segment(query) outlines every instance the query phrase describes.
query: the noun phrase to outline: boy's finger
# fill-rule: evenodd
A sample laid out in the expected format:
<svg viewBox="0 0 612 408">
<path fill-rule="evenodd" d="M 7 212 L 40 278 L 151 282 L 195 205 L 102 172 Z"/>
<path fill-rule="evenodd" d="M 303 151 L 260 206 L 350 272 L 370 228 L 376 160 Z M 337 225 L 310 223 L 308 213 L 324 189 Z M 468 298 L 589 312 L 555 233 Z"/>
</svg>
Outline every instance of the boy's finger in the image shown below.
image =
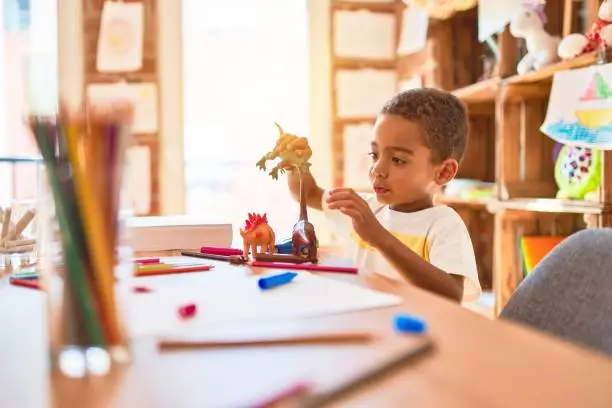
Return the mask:
<svg viewBox="0 0 612 408">
<path fill-rule="evenodd" d="M 362 214 L 358 211 L 352 208 L 345 207 L 341 207 L 339 210 L 344 214 L 350 217 L 354 220 L 356 221 L 360 221 L 363 219 Z"/>
<path fill-rule="evenodd" d="M 346 191 L 342 191 L 329 196 L 326 202 L 329 204 L 340 201 L 345 201 L 354 203 L 357 206 L 364 210 L 367 208 L 369 208 L 368 205 L 360 196 L 353 192 Z"/>
<path fill-rule="evenodd" d="M 351 197 L 360 197 L 354 193 L 351 189 L 338 189 L 330 191 L 329 198 L 330 200 L 335 199 L 345 199 Z"/>
<path fill-rule="evenodd" d="M 359 211 L 359 208 L 354 201 L 348 200 L 340 200 L 332 202 L 328 205 L 330 209 L 338 209 L 343 208 L 341 207 L 356 209 L 354 210 Z"/>
</svg>

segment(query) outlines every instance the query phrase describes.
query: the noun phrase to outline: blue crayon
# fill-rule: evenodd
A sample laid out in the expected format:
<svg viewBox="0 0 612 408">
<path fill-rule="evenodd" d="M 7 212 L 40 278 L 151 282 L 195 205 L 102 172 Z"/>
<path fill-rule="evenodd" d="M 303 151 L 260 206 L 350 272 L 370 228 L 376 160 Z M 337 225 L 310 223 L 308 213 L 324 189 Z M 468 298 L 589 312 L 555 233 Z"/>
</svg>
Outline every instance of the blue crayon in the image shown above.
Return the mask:
<svg viewBox="0 0 612 408">
<path fill-rule="evenodd" d="M 281 274 L 260 278 L 258 281 L 258 285 L 260 289 L 264 290 L 273 288 L 277 286 L 283 285 L 291 282 L 298 274 L 294 272 L 286 272 Z"/>
<path fill-rule="evenodd" d="M 417 317 L 406 314 L 397 314 L 394 319 L 394 325 L 396 330 L 402 333 L 410 333 L 419 334 L 423 333 L 427 330 L 427 326 L 424 320 Z"/>
</svg>

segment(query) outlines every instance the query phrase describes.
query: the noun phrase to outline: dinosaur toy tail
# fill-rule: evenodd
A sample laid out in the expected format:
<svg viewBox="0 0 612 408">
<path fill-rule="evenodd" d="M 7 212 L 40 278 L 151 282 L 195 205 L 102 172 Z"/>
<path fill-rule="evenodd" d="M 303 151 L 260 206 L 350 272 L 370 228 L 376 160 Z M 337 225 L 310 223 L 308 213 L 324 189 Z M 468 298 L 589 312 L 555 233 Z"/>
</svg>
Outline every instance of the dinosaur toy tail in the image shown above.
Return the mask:
<svg viewBox="0 0 612 408">
<path fill-rule="evenodd" d="M 285 133 L 282 127 L 276 122 L 273 123 L 275 124 L 279 131 L 279 137 L 285 134 Z"/>
</svg>

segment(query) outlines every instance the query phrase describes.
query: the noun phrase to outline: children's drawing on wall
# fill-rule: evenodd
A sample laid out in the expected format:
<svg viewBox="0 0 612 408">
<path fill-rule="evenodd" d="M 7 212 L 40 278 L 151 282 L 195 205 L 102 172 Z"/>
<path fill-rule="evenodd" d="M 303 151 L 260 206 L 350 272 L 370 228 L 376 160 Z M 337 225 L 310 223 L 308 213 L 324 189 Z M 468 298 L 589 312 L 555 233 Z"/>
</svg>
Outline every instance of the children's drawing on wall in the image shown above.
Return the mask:
<svg viewBox="0 0 612 408">
<path fill-rule="evenodd" d="M 580 69 L 559 72 L 555 74 L 550 95 L 546 119 L 541 127 L 542 132 L 558 142 L 564 144 L 577 145 L 594 149 L 607 150 L 612 148 L 612 90 L 609 86 L 612 82 L 612 63 L 602 66 L 596 66 Z"/>
<path fill-rule="evenodd" d="M 105 1 L 102 12 L 96 62 L 98 72 L 125 72 L 136 71 L 142 68 L 144 29 L 144 7 L 142 2 L 127 2 Z"/>
</svg>

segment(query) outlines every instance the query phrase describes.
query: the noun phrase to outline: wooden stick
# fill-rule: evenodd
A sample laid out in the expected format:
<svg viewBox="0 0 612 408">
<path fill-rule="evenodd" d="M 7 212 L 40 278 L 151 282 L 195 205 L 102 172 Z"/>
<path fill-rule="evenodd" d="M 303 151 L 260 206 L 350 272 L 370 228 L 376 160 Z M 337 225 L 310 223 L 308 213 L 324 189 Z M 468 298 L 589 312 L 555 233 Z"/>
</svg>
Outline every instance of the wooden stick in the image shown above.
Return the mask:
<svg viewBox="0 0 612 408">
<path fill-rule="evenodd" d="M 27 227 L 34 218 L 35 216 L 35 211 L 31 210 L 27 210 L 26 212 L 17 223 L 15 227 L 13 240 L 16 237 L 20 236 L 20 235 Z"/>
<path fill-rule="evenodd" d="M 24 253 L 32 251 L 35 249 L 35 245 L 31 244 L 27 244 L 25 245 L 24 245 L 0 247 L 0 253 Z"/>
<path fill-rule="evenodd" d="M 36 241 L 35 239 L 25 239 L 21 240 L 9 241 L 5 242 L 5 246 L 8 248 L 19 246 L 28 245 L 33 245 L 37 242 Z"/>
<path fill-rule="evenodd" d="M 158 344 L 159 348 L 163 350 L 179 349 L 198 348 L 233 347 L 267 346 L 280 345 L 328 344 L 358 342 L 358 343 L 369 342 L 377 338 L 372 332 L 352 332 L 328 333 L 319 334 L 290 336 L 266 337 L 259 336 L 232 338 L 222 338 L 206 340 L 161 340 Z"/>
<path fill-rule="evenodd" d="M 5 211 L 4 214 L 4 218 L 2 224 L 2 236 L 1 236 L 3 240 L 8 236 L 11 218 L 12 210 L 9 206 Z"/>
</svg>

